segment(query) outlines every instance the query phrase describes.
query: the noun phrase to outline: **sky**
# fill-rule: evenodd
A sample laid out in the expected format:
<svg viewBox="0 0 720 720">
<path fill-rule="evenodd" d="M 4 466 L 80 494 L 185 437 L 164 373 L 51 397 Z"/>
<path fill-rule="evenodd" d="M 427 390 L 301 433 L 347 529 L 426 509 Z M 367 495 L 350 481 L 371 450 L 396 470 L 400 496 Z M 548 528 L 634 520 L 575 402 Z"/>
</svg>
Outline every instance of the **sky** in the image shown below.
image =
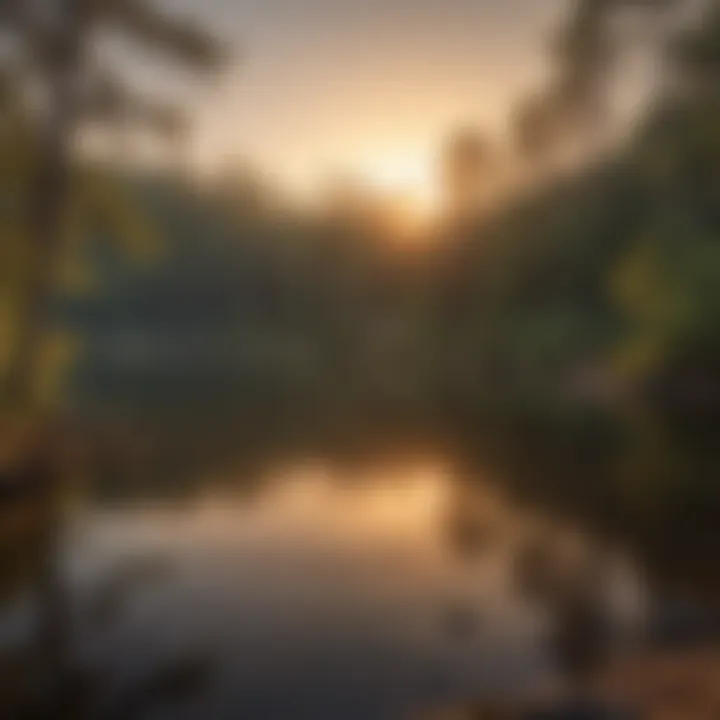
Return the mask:
<svg viewBox="0 0 720 720">
<path fill-rule="evenodd" d="M 547 70 L 545 55 L 550 35 L 567 7 L 567 0 L 201 0 L 164 0 L 172 11 L 196 16 L 236 49 L 236 56 L 218 79 L 196 87 L 186 99 L 196 126 L 194 153 L 200 163 L 213 167 L 244 163 L 275 175 L 283 184 L 303 188 L 332 175 L 346 173 L 402 182 L 403 176 L 422 172 L 449 131 L 459 126 L 475 125 L 490 132 L 502 131 L 513 101 L 540 85 Z"/>
</svg>

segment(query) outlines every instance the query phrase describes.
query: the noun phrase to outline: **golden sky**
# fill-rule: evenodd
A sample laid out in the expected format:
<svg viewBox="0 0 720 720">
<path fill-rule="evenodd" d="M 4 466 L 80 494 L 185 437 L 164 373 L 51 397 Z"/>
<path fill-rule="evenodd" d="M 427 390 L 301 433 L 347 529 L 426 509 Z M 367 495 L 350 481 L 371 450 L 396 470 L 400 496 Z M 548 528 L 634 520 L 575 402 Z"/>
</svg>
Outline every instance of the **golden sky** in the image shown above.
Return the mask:
<svg viewBox="0 0 720 720">
<path fill-rule="evenodd" d="M 174 11 L 187 9 L 241 49 L 242 58 L 229 67 L 222 78 L 208 87 L 194 87 L 190 102 L 198 127 L 195 154 L 205 164 L 246 162 L 272 172 L 287 186 L 305 187 L 337 172 L 351 172 L 392 186 L 424 171 L 444 136 L 457 125 L 475 124 L 490 131 L 502 130 L 511 102 L 540 83 L 546 69 L 544 58 L 549 35 L 567 5 L 567 0 L 202 0 L 175 0 L 167 3 Z"/>
</svg>

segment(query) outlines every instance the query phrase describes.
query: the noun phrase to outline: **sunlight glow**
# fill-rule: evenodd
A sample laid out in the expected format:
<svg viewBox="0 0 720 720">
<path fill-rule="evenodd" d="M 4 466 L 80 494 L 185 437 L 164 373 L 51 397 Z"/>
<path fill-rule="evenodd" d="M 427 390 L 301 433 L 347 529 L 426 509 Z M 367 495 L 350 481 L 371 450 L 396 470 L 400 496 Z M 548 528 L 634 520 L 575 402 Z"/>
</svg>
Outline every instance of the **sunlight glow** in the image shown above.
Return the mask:
<svg viewBox="0 0 720 720">
<path fill-rule="evenodd" d="M 404 211 L 412 214 L 418 219 L 424 219 L 434 215 L 439 201 L 439 190 L 436 180 L 433 159 L 418 153 L 381 155 L 369 160 L 357 170 L 359 175 L 369 186 L 390 197 L 396 197 L 401 201 Z"/>
</svg>

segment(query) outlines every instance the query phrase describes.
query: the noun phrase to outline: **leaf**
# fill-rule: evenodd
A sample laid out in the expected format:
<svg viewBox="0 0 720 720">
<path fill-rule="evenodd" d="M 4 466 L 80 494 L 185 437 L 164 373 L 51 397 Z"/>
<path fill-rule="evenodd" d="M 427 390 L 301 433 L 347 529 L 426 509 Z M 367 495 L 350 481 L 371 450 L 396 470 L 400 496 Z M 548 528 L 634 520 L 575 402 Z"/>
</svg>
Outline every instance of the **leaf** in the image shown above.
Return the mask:
<svg viewBox="0 0 720 720">
<path fill-rule="evenodd" d="M 111 125 L 116 124 L 136 126 L 143 129 L 148 129 L 163 137 L 175 138 L 187 132 L 187 122 L 181 112 L 171 104 L 159 102 L 155 99 L 136 92 L 117 78 L 106 75 L 95 80 L 86 100 L 86 119 Z"/>
<path fill-rule="evenodd" d="M 148 262 L 158 257 L 161 246 L 158 235 L 129 192 L 120 181 L 103 172 L 86 171 L 76 194 L 75 218 L 76 224 L 72 237 L 83 242 L 97 231 L 106 231 L 113 243 L 124 253 L 137 262 Z"/>
<path fill-rule="evenodd" d="M 102 3 L 104 18 L 110 22 L 118 25 L 133 37 L 151 48 L 156 48 L 193 67 L 204 70 L 213 70 L 219 67 L 223 60 L 225 54 L 217 41 L 193 22 L 170 17 L 143 0 L 106 0 Z"/>
</svg>

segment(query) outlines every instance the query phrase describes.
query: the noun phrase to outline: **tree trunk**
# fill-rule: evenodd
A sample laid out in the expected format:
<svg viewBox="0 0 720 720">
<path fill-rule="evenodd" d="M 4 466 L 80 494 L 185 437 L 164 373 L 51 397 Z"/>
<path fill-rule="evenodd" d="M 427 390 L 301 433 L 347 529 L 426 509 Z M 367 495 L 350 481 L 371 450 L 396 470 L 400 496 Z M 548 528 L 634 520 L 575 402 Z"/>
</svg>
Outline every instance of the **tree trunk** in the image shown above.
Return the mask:
<svg viewBox="0 0 720 720">
<path fill-rule="evenodd" d="M 43 36 L 43 47 L 32 47 L 38 51 L 46 102 L 37 129 L 37 146 L 27 210 L 28 260 L 25 271 L 20 321 L 7 381 L 8 399 L 12 407 L 21 412 L 38 410 L 38 383 L 42 369 L 45 339 L 55 290 L 57 270 L 63 247 L 65 217 L 72 170 L 73 141 L 82 109 L 82 79 L 89 17 L 86 0 L 57 0 L 57 9 L 51 25 Z M 38 473 L 38 503 L 46 508 L 43 562 L 39 586 L 37 652 L 40 666 L 38 682 L 44 711 L 51 717 L 64 715 L 70 667 L 70 611 L 63 570 L 61 540 L 62 522 L 59 489 L 63 468 L 53 443 L 48 443 L 44 428 L 39 428 L 31 453 L 24 461 Z M 34 18 L 29 19 L 31 33 Z"/>
<path fill-rule="evenodd" d="M 87 18 L 84 0 L 63 0 L 62 20 L 48 44 L 46 57 L 42 57 L 47 105 L 37 130 L 37 151 L 28 201 L 26 228 L 29 257 L 25 272 L 20 324 L 8 375 L 7 388 L 11 403 L 22 408 L 37 401 L 37 384 L 42 366 L 43 342 L 55 287 L 56 273 L 62 249 L 65 213 L 71 176 L 71 158 L 73 141 L 81 109 L 81 86 Z"/>
</svg>

